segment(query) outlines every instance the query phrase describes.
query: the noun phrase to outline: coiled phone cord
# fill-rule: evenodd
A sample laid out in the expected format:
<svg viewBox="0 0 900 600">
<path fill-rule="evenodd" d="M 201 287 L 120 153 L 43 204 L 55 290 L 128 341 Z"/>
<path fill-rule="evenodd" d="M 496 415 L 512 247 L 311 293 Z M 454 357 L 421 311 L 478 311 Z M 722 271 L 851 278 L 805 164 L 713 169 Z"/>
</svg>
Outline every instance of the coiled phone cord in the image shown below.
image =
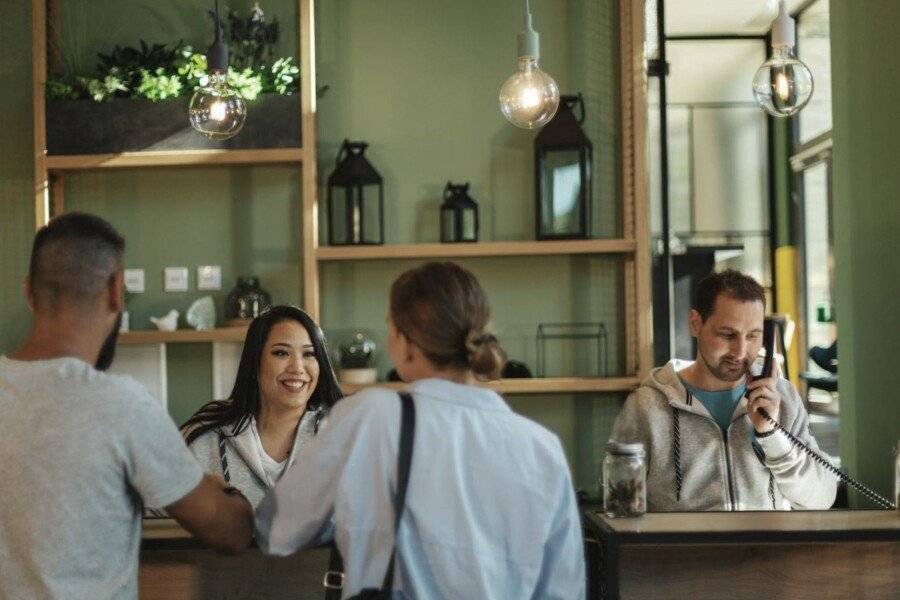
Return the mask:
<svg viewBox="0 0 900 600">
<path fill-rule="evenodd" d="M 896 509 L 895 505 L 887 499 L 864 485 L 842 470 L 833 465 L 828 461 L 783 427 L 776 421 L 762 408 L 758 406 L 757 411 L 771 424 L 786 435 L 790 441 L 806 453 L 817 462 L 840 479 L 851 485 L 871 501 L 887 509 Z"/>
</svg>

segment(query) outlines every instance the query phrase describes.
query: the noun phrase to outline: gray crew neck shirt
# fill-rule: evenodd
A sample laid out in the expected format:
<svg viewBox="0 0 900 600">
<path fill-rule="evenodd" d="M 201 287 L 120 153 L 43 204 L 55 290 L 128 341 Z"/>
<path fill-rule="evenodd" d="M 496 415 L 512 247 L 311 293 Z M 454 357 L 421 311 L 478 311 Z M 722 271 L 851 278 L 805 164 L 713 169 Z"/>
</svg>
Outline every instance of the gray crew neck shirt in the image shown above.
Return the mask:
<svg viewBox="0 0 900 600">
<path fill-rule="evenodd" d="M 75 357 L 36 361 L 18 361 L 0 358 L 0 421 L 4 429 L 0 439 L 0 599 L 136 599 L 138 556 L 141 533 L 141 505 L 153 508 L 166 507 L 197 487 L 203 474 L 164 408 L 131 378 L 103 373 Z"/>
</svg>

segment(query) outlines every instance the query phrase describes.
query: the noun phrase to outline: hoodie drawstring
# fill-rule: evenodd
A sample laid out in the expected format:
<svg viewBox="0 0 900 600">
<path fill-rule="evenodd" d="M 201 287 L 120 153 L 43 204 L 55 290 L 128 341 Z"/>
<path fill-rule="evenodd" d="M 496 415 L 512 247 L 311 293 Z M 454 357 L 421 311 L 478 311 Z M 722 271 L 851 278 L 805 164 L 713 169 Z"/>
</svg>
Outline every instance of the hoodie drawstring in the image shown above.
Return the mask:
<svg viewBox="0 0 900 600">
<path fill-rule="evenodd" d="M 223 433 L 219 430 L 218 435 L 218 446 L 223 477 L 226 483 L 230 484 L 230 476 L 226 452 L 226 439 Z"/>
<path fill-rule="evenodd" d="M 680 502 L 683 478 L 680 457 L 680 418 L 679 411 L 672 405 L 674 434 L 673 437 L 673 461 L 675 469 L 675 477 L 676 501 Z"/>
<path fill-rule="evenodd" d="M 769 475 L 769 495 L 772 502 L 772 506 L 773 510 L 777 510 L 777 507 L 775 493 L 775 481 L 773 475 L 770 470 Z"/>
</svg>

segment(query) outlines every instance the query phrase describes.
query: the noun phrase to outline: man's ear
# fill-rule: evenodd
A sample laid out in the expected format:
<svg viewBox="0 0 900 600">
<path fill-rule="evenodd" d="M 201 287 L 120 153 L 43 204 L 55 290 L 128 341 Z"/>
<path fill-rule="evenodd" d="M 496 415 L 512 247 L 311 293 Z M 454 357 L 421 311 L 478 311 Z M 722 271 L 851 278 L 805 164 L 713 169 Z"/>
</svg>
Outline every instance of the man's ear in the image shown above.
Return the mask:
<svg viewBox="0 0 900 600">
<path fill-rule="evenodd" d="M 695 309 L 691 309 L 689 316 L 689 326 L 692 337 L 698 338 L 703 324 L 703 320 L 699 312 Z"/>
<path fill-rule="evenodd" d="M 124 309 L 124 272 L 120 269 L 111 275 L 107 285 L 107 297 L 108 308 L 115 313 L 121 313 Z"/>
<path fill-rule="evenodd" d="M 34 312 L 35 303 L 34 292 L 33 288 L 31 283 L 30 276 L 26 275 L 22 285 L 23 287 L 23 291 L 28 306 L 31 311 Z"/>
</svg>

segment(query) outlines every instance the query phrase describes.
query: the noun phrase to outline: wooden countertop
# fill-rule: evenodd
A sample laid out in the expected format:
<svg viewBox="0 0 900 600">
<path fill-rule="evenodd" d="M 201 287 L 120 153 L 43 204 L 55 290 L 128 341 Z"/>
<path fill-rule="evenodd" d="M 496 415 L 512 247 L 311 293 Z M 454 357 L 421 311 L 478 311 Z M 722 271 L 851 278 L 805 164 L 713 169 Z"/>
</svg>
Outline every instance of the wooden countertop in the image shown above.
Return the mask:
<svg viewBox="0 0 900 600">
<path fill-rule="evenodd" d="M 142 539 L 146 540 L 149 539 L 186 539 L 194 537 L 172 518 L 144 518 L 142 522 L 143 526 L 142 533 Z"/>
<path fill-rule="evenodd" d="M 142 550 L 172 550 L 201 549 L 205 547 L 201 542 L 186 530 L 172 518 L 143 518 L 142 523 Z"/>
<path fill-rule="evenodd" d="M 602 537 L 616 537 L 620 543 L 708 542 L 712 543 L 748 541 L 794 541 L 798 542 L 819 541 L 900 541 L 900 512 L 891 510 L 821 511 L 767 511 L 680 513 L 651 513 L 635 518 L 609 518 L 600 511 L 586 511 L 586 526 Z"/>
</svg>

